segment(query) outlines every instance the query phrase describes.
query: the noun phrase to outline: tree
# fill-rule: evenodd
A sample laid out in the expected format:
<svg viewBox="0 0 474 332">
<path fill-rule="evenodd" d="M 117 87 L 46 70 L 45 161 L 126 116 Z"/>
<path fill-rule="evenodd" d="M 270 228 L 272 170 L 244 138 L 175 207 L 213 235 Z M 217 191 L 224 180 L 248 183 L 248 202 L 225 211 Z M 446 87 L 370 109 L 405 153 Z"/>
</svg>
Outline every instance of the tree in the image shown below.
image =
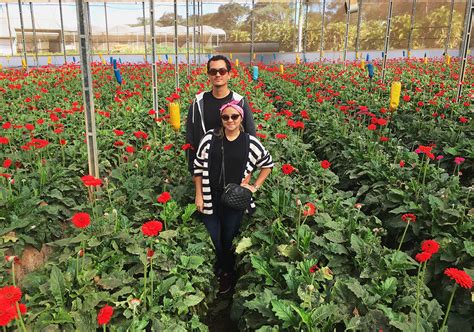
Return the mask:
<svg viewBox="0 0 474 332">
<path fill-rule="evenodd" d="M 173 26 L 174 24 L 174 14 L 173 12 L 171 13 L 165 13 L 156 21 L 156 25 L 161 26 Z M 178 24 L 182 25 L 183 23 L 184 25 L 186 24 L 186 20 L 184 19 L 179 15 L 178 14 L 177 19 Z"/>
</svg>

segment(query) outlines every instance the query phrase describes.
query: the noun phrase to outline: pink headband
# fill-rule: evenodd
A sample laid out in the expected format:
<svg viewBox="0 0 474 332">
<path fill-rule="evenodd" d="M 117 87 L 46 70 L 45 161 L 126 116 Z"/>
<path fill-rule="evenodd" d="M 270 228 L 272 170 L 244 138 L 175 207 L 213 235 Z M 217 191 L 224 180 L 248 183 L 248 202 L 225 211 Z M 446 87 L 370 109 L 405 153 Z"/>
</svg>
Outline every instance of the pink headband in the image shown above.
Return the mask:
<svg viewBox="0 0 474 332">
<path fill-rule="evenodd" d="M 234 100 L 230 102 L 225 104 L 220 107 L 220 113 L 221 113 L 228 107 L 234 108 L 234 109 L 238 111 L 242 118 L 243 120 L 244 116 L 244 112 L 242 108 L 238 105 L 239 101 Z"/>
</svg>

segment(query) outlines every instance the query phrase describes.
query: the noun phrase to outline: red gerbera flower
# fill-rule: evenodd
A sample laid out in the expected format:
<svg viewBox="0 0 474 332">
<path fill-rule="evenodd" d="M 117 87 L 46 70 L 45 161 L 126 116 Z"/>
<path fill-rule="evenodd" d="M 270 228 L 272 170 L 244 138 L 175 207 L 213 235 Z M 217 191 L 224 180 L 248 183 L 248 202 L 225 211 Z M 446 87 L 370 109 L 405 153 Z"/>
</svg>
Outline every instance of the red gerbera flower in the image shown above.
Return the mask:
<svg viewBox="0 0 474 332">
<path fill-rule="evenodd" d="M 85 186 L 92 187 L 96 187 L 102 185 L 102 180 L 91 175 L 86 175 L 82 177 L 81 176 L 81 180 Z"/>
<path fill-rule="evenodd" d="M 0 306 L 12 306 L 14 305 L 21 300 L 22 294 L 21 290 L 17 287 L 13 286 L 6 286 L 2 288 L 0 288 Z"/>
<path fill-rule="evenodd" d="M 163 227 L 162 223 L 160 221 L 152 220 L 153 221 L 149 221 L 143 224 L 141 229 L 143 234 L 146 236 L 157 236 L 161 231 Z"/>
<path fill-rule="evenodd" d="M 407 213 L 407 214 L 402 215 L 402 218 L 401 216 L 402 221 L 409 223 L 410 222 L 414 222 L 416 221 L 416 217 L 415 215 L 411 213 Z"/>
<path fill-rule="evenodd" d="M 284 164 L 283 166 L 282 164 L 282 171 L 285 175 L 289 175 L 290 174 L 294 171 L 295 171 L 295 169 L 292 165 L 288 164 Z"/>
<path fill-rule="evenodd" d="M 12 320 L 16 317 L 16 310 L 14 306 L 12 305 L 10 306 L 4 306 L 6 307 L 0 306 L 0 326 L 7 326 L 10 322 Z"/>
<path fill-rule="evenodd" d="M 328 169 L 331 165 L 331 164 L 328 160 L 324 160 L 320 162 L 321 167 L 324 169 Z"/>
<path fill-rule="evenodd" d="M 171 198 L 171 196 L 169 192 L 163 192 L 159 197 L 158 195 L 157 202 L 160 203 L 164 204 L 167 203 Z"/>
<path fill-rule="evenodd" d="M 421 252 L 423 253 L 418 253 L 415 257 L 416 260 L 421 263 L 428 261 L 431 258 L 432 254 L 428 252 Z"/>
<path fill-rule="evenodd" d="M 11 166 L 12 162 L 12 160 L 10 159 L 5 159 L 5 161 L 3 163 L 3 167 L 5 168 L 9 168 Z"/>
<path fill-rule="evenodd" d="M 377 126 L 375 124 L 371 124 L 366 128 L 370 131 L 372 131 L 376 130 Z"/>
<path fill-rule="evenodd" d="M 146 132 L 140 131 L 138 131 L 134 133 L 134 136 L 139 139 L 146 139 L 148 138 L 148 134 L 144 133 Z"/>
<path fill-rule="evenodd" d="M 312 266 L 311 266 L 309 270 L 310 273 L 314 273 L 320 269 L 318 265 L 316 264 Z"/>
<path fill-rule="evenodd" d="M 467 289 L 471 289 L 472 287 L 472 279 L 465 271 L 457 269 L 458 268 L 447 268 L 444 270 L 444 274 L 455 281 L 458 285 L 462 287 Z"/>
<path fill-rule="evenodd" d="M 105 305 L 99 312 L 97 316 L 97 321 L 100 326 L 104 325 L 109 323 L 109 322 L 112 317 L 114 311 L 112 307 L 108 305 Z"/>
<path fill-rule="evenodd" d="M 285 134 L 279 134 L 281 133 L 277 134 L 274 136 L 278 139 L 283 139 L 287 138 L 287 135 Z"/>
<path fill-rule="evenodd" d="M 75 227 L 80 228 L 85 228 L 89 226 L 90 222 L 90 215 L 87 213 L 83 212 L 79 212 L 74 215 L 71 220 Z"/>
<path fill-rule="evenodd" d="M 439 245 L 435 240 L 426 240 L 422 242 L 421 248 L 423 252 L 427 252 L 431 254 L 434 254 L 438 252 L 440 246 Z"/>
<path fill-rule="evenodd" d="M 115 129 L 113 130 L 116 136 L 120 136 L 124 135 L 124 131 Z"/>
<path fill-rule="evenodd" d="M 315 214 L 316 210 L 316 208 L 314 204 L 310 202 L 309 202 L 305 204 L 303 214 L 305 216 L 311 216 Z"/>
</svg>

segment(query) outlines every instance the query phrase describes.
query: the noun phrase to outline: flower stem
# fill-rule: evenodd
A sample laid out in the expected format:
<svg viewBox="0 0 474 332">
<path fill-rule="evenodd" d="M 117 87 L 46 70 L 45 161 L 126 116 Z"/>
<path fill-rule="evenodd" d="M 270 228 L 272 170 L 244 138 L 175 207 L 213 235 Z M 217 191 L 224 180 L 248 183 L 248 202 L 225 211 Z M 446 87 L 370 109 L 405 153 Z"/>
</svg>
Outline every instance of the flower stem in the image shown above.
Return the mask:
<svg viewBox="0 0 474 332">
<path fill-rule="evenodd" d="M 154 256 L 150 257 L 150 279 L 151 297 L 151 303 L 153 304 L 154 289 L 153 285 L 154 283 L 154 279 L 153 262 L 153 257 Z M 151 249 L 153 252 L 153 242 L 152 240 Z"/>
<path fill-rule="evenodd" d="M 103 324 L 103 332 L 106 332 L 106 324 Z"/>
<path fill-rule="evenodd" d="M 15 273 L 15 262 L 13 259 L 12 264 L 12 280 L 13 286 L 17 287 L 16 286 Z"/>
<path fill-rule="evenodd" d="M 422 264 L 420 264 L 418 269 L 417 280 L 416 299 L 416 327 L 415 331 L 418 331 L 419 322 L 420 310 L 420 273 Z"/>
<path fill-rule="evenodd" d="M 19 303 L 17 302 L 15 303 L 18 317 L 17 319 L 17 323 L 21 329 L 22 331 L 27 332 L 25 325 L 23 321 L 23 320 L 19 306 Z M 19 321 L 19 325 L 18 323 Z"/>
<path fill-rule="evenodd" d="M 397 250 L 400 251 L 402 245 L 408 229 L 410 222 L 408 221 L 403 234 L 398 248 Z"/>
<path fill-rule="evenodd" d="M 147 282 L 147 263 L 145 263 L 144 266 L 144 287 L 142 295 L 144 304 L 145 309 L 146 307 L 146 300 Z"/>
<path fill-rule="evenodd" d="M 455 293 L 457 288 L 457 284 L 455 284 L 453 288 L 452 292 L 448 305 L 442 325 L 440 329 L 441 330 L 443 329 L 446 324 L 451 307 L 454 296 Z"/>
</svg>

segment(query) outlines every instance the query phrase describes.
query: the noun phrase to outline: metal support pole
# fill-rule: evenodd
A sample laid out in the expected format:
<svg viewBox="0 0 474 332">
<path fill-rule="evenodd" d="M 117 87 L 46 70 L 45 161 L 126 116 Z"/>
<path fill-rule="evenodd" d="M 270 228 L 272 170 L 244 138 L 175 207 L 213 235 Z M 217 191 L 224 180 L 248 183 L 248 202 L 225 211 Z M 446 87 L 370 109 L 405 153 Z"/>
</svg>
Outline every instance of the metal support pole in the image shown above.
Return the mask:
<svg viewBox="0 0 474 332">
<path fill-rule="evenodd" d="M 350 16 L 350 2 L 345 2 L 349 4 L 346 5 L 346 18 L 345 37 L 344 42 L 343 59 L 344 65 L 346 62 L 347 55 L 348 37 L 349 30 Z"/>
<path fill-rule="evenodd" d="M 144 40 L 145 58 L 145 62 L 148 62 L 146 61 L 147 57 L 147 41 L 146 24 L 145 7 L 145 3 L 143 0 L 142 5 L 143 16 L 144 32 Z"/>
<path fill-rule="evenodd" d="M 306 54 L 308 31 L 308 16 L 309 4 L 309 0 L 305 0 L 305 13 L 304 22 L 305 22 L 303 38 L 303 59 L 306 63 L 305 58 L 306 60 Z"/>
<path fill-rule="evenodd" d="M 385 79 L 386 67 L 387 59 L 387 55 L 389 47 L 389 43 L 391 27 L 392 14 L 393 2 L 392 0 L 389 1 L 389 6 L 387 20 L 387 24 L 385 40 L 384 53 L 383 57 L 382 74 L 382 83 L 384 83 Z"/>
<path fill-rule="evenodd" d="M 363 0 L 359 0 L 358 3 L 358 9 L 357 28 L 356 32 L 355 49 L 356 59 L 358 58 L 358 54 L 360 45 L 360 38 L 361 22 L 362 10 L 362 6 Z"/>
<path fill-rule="evenodd" d="M 294 3 L 294 12 L 293 29 L 293 48 L 292 50 L 293 52 L 296 51 L 297 45 L 296 41 L 297 31 L 297 6 L 298 0 L 295 0 Z"/>
<path fill-rule="evenodd" d="M 446 54 L 448 54 L 448 52 L 451 36 L 452 26 L 452 22 L 454 7 L 454 0 L 451 0 L 450 12 L 448 22 L 448 30 L 446 39 L 445 43 L 444 52 Z"/>
<path fill-rule="evenodd" d="M 107 4 L 108 3 L 104 2 L 104 8 L 105 22 L 106 34 L 106 38 L 107 54 L 110 55 L 109 39 L 108 22 L 107 8 Z"/>
<path fill-rule="evenodd" d="M 33 37 L 34 49 L 35 55 L 36 67 L 40 66 L 39 65 L 38 60 L 38 45 L 36 32 L 34 16 L 33 5 L 31 1 L 29 4 L 30 8 L 31 22 L 32 23 Z"/>
<path fill-rule="evenodd" d="M 200 27 L 200 35 L 199 33 L 200 39 L 199 37 L 200 43 L 199 42 L 200 49 L 200 59 L 204 52 L 204 48 L 206 44 L 206 42 L 204 38 L 204 33 L 202 20 L 203 12 L 203 0 L 200 1 L 200 6 L 201 6 L 199 19 Z"/>
<path fill-rule="evenodd" d="M 90 37 L 88 29 L 90 27 L 86 23 L 88 19 L 88 7 L 83 0 L 76 0 L 76 6 L 80 51 L 80 59 L 82 75 L 83 97 L 85 118 L 86 136 L 88 155 L 89 174 L 95 177 L 99 177 L 99 169 L 97 143 L 95 117 L 91 69 L 89 49 Z"/>
<path fill-rule="evenodd" d="M 302 36 L 303 32 L 303 0 L 300 0 L 298 14 L 298 42 L 297 49 L 298 53 L 301 53 L 302 51 L 303 45 L 302 47 L 303 40 Z"/>
<path fill-rule="evenodd" d="M 198 46 L 197 44 L 198 49 L 197 50 L 198 58 L 197 60 L 199 65 L 201 62 L 200 56 L 201 52 L 201 38 L 200 19 L 200 0 L 197 0 L 197 40 Z"/>
<path fill-rule="evenodd" d="M 179 84 L 179 74 L 178 53 L 178 34 L 177 13 L 177 0 L 174 0 L 174 40 L 175 60 L 175 86 L 176 92 L 178 92 Z"/>
<path fill-rule="evenodd" d="M 321 27 L 320 46 L 320 55 L 319 57 L 321 62 L 323 53 L 324 45 L 324 38 L 325 16 L 326 0 L 323 0 L 322 11 L 322 20 Z"/>
<path fill-rule="evenodd" d="M 196 0 L 193 0 L 193 55 L 194 59 L 193 63 L 195 66 L 197 62 L 196 57 Z"/>
<path fill-rule="evenodd" d="M 414 26 L 415 17 L 416 5 L 416 0 L 413 0 L 412 5 L 411 19 L 410 24 L 410 28 L 409 32 L 408 39 L 407 56 L 410 57 L 411 52 L 412 48 L 412 42 Z"/>
<path fill-rule="evenodd" d="M 470 41 L 471 37 L 473 20 L 474 12 L 474 0 L 468 0 L 468 9 L 466 21 L 467 21 L 464 32 L 464 36 L 461 56 L 462 56 L 461 66 L 458 83 L 458 88 L 456 98 L 456 103 L 458 103 L 461 97 L 462 91 L 462 85 L 464 81 L 466 68 L 468 60 L 468 51 L 470 47 Z"/>
<path fill-rule="evenodd" d="M 470 5 L 469 0 L 467 0 L 464 14 L 464 26 L 463 24 L 464 29 L 466 28 L 468 24 L 469 17 L 470 11 L 469 13 Z M 462 57 L 463 50 L 464 40 L 466 34 L 466 30 L 463 30 L 461 38 L 462 39 L 461 43 L 459 47 L 459 56 Z"/>
<path fill-rule="evenodd" d="M 9 33 L 9 39 L 11 50 L 11 54 L 13 57 L 14 53 L 13 40 L 12 41 L 11 27 L 10 18 L 9 14 L 8 3 L 5 3 L 6 8 L 7 20 L 8 27 Z"/>
<path fill-rule="evenodd" d="M 189 0 L 186 0 L 186 53 L 187 75 L 189 79 L 190 73 L 190 61 L 189 42 Z"/>
<path fill-rule="evenodd" d="M 251 17 L 251 35 L 250 54 L 250 60 L 249 62 L 251 67 L 253 65 L 254 47 L 255 29 L 255 19 L 254 15 L 255 5 L 255 0 L 252 0 Z"/>
<path fill-rule="evenodd" d="M 90 12 L 90 2 L 88 2 L 86 3 L 87 9 L 87 16 L 85 17 L 86 23 L 88 26 L 89 37 L 90 43 L 90 50 L 91 64 L 94 51 L 93 49 L 94 45 L 92 35 L 91 21 Z"/>
<path fill-rule="evenodd" d="M 18 0 L 19 10 L 20 21 L 21 27 L 22 38 L 23 50 L 23 56 L 27 71 L 28 69 L 28 65 L 26 48 L 26 44 L 24 27 L 23 14 L 22 9 L 22 5 L 21 0 Z"/>
<path fill-rule="evenodd" d="M 63 12 L 62 10 L 62 0 L 59 0 L 60 19 L 61 31 L 61 40 L 63 51 L 64 65 L 67 62 L 66 55 L 65 37 L 64 30 Z"/>
<path fill-rule="evenodd" d="M 152 88 L 153 104 L 153 108 L 155 112 L 155 119 L 159 118 L 158 117 L 158 110 L 157 87 L 157 79 L 156 56 L 156 51 L 155 38 L 156 40 L 155 31 L 155 27 L 154 4 L 154 0 L 150 0 L 149 8 L 150 12 L 150 23 L 151 41 L 152 51 L 151 49 L 152 65 Z"/>
</svg>

